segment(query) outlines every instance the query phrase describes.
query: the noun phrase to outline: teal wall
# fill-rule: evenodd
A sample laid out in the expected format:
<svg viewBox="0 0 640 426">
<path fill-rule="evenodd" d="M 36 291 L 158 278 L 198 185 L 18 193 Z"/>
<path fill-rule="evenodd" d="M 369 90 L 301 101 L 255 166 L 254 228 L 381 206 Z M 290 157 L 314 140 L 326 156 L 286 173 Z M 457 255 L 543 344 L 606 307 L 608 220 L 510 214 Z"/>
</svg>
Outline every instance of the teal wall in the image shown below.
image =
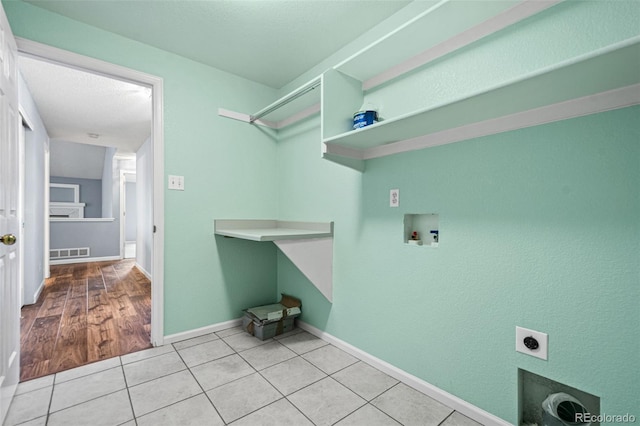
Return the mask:
<svg viewBox="0 0 640 426">
<path fill-rule="evenodd" d="M 276 177 L 272 166 L 276 161 L 276 142 L 252 126 L 217 116 L 217 108 L 222 107 L 240 111 L 259 109 L 274 99 L 275 90 L 184 58 L 60 16 L 22 2 L 2 1 L 15 35 L 162 77 L 164 82 L 165 175 L 185 175 L 185 191 L 165 191 L 165 324 L 165 335 L 202 327 L 239 317 L 243 308 L 271 301 L 276 293 L 276 248 L 271 244 L 256 244 L 213 237 L 213 222 L 214 218 L 272 218 L 277 214 Z M 247 268 L 247 259 L 251 259 L 251 268 Z"/>
<path fill-rule="evenodd" d="M 22 3 L 3 2 L 15 34 L 163 77 L 165 85 L 165 173 L 185 175 L 186 192 L 165 191 L 165 328 L 166 335 L 236 318 L 242 307 L 272 299 L 277 292 L 288 292 L 303 299 L 303 320 L 511 423 L 517 420 L 517 369 L 521 368 L 600 396 L 604 413 L 640 413 L 637 397 L 640 393 L 640 261 L 640 145 L 639 107 L 635 107 L 369 161 L 363 174 L 321 159 L 319 119 L 315 116 L 280 132 L 277 143 L 251 126 L 216 116 L 218 106 L 239 111 L 257 110 L 277 97 L 273 90 L 171 54 L 63 18 Z M 475 70 L 486 60 L 497 66 L 476 78 L 488 85 L 638 34 L 636 2 L 614 2 L 571 2 L 558 6 L 562 16 L 552 22 L 535 19 L 469 47 L 466 57 L 452 56 L 436 63 L 444 89 L 474 87 L 474 78 L 459 70 Z M 272 246 L 211 236 L 213 218 L 272 218 L 307 221 L 335 221 L 334 256 L 334 304 L 328 303 L 287 258 Z M 441 241 L 438 248 L 404 246 L 402 239 L 404 213 L 439 213 Z M 414 108 L 431 92 L 427 67 L 394 86 L 389 84 L 368 95 L 387 98 L 386 107 L 401 114 L 405 92 Z M 415 2 L 284 88 L 289 89 L 310 79 L 416 13 L 423 7 Z M 514 352 L 515 325 L 549 333 L 549 361 L 544 361 Z M 545 39 L 548 51 L 528 52 L 529 35 Z M 400 208 L 389 208 L 389 189 L 400 188 Z M 465 85 L 456 86 L 454 79 L 463 74 Z M 444 98 L 454 92 L 432 92 Z"/>
<path fill-rule="evenodd" d="M 370 161 L 360 181 L 341 168 L 310 155 L 317 146 L 319 129 L 311 129 L 295 141 L 280 143 L 280 158 L 291 157 L 299 170 L 312 170 L 295 181 L 283 177 L 283 211 L 292 216 L 335 221 L 334 260 L 334 302 L 331 306 L 284 256 L 279 255 L 279 290 L 299 296 L 304 302 L 303 320 L 508 421 L 516 422 L 518 367 L 600 396 L 603 410 L 608 413 L 638 413 L 640 317 L 639 308 L 640 188 L 640 108 L 635 107 Z M 402 243 L 404 213 L 438 213 L 440 217 L 440 243 L 438 248 L 407 246 Z M 544 361 L 514 352 L 515 325 L 549 333 L 549 361 Z M 400 188 L 400 208 L 389 208 L 389 189 Z M 343 210 L 336 206 L 335 199 L 347 205 Z M 303 185 L 310 190 L 304 194 L 298 188 Z"/>
<path fill-rule="evenodd" d="M 329 304 L 285 256 L 278 253 L 278 289 L 303 299 L 303 320 L 373 355 L 512 423 L 517 421 L 518 368 L 524 369 L 599 396 L 603 413 L 633 413 L 640 419 L 640 218 L 640 109 L 635 107 L 368 161 L 362 174 L 319 158 L 320 123 L 317 117 L 282 131 L 278 148 L 280 200 L 279 218 L 294 220 L 335 220 L 333 304 Z M 639 35 L 640 7 L 638 2 L 592 2 L 567 2 L 407 75 L 402 79 L 367 92 L 366 99 L 379 106 L 388 118 L 487 87 Z M 441 244 L 436 248 L 403 245 L 403 215 L 409 213 L 439 213 Z M 515 325 L 549 333 L 549 360 L 545 361 L 515 352 Z M 362 37 L 339 53 L 333 64 L 364 45 Z M 389 208 L 389 189 L 400 188 L 400 208 Z M 291 87 L 323 71 L 316 68 L 296 80 Z"/>
</svg>

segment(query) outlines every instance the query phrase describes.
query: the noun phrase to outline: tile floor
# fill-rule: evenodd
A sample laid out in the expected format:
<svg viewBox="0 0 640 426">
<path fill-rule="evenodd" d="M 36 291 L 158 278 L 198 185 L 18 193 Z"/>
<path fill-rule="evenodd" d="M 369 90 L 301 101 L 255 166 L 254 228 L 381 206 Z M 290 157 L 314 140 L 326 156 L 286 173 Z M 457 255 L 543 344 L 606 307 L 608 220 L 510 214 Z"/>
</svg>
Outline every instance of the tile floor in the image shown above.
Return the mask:
<svg viewBox="0 0 640 426">
<path fill-rule="evenodd" d="M 236 327 L 219 332 L 98 362 L 20 384 L 4 425 L 42 426 L 107 425 L 141 426 L 178 425 L 232 425 L 236 426 L 275 425 L 334 425 L 345 426 L 406 425 L 478 426 L 476 422 L 422 394 L 322 340 L 300 329 L 266 341 L 260 341 Z"/>
</svg>

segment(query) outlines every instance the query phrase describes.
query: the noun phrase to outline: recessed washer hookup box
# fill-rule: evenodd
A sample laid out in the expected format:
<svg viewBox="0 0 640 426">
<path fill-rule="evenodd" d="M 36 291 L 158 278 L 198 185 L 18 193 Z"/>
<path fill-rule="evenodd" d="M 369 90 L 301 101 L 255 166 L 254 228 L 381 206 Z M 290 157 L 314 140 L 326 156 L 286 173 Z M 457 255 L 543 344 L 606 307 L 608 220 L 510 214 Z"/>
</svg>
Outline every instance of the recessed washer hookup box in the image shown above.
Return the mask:
<svg viewBox="0 0 640 426">
<path fill-rule="evenodd" d="M 246 309 L 242 321 L 242 328 L 262 341 L 287 332 L 293 330 L 295 326 L 294 319 L 301 315 L 301 301 L 294 297 L 288 295 L 282 294 L 280 302 L 275 304 L 267 305 Z"/>
</svg>

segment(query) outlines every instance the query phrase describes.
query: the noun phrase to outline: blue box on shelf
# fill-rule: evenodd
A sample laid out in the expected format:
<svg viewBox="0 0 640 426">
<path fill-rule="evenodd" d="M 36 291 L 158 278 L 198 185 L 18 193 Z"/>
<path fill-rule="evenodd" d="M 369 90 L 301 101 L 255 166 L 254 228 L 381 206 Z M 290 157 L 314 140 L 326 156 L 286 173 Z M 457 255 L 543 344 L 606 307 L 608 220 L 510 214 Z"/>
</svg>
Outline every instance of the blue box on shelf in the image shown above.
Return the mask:
<svg viewBox="0 0 640 426">
<path fill-rule="evenodd" d="M 366 111 L 360 111 L 354 114 L 353 121 L 353 130 L 358 129 L 378 122 L 378 116 L 377 111 L 368 110 Z"/>
</svg>

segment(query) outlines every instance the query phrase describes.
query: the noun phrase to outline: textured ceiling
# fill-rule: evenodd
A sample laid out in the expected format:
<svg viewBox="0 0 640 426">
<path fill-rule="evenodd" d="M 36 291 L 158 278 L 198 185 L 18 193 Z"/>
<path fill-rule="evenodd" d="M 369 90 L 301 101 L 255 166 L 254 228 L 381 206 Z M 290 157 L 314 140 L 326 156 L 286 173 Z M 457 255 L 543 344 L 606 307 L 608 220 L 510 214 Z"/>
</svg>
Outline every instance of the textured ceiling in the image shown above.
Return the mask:
<svg viewBox="0 0 640 426">
<path fill-rule="evenodd" d="M 95 0 L 89 1 L 65 0 L 25 0 L 29 3 L 68 17 L 177 54 L 275 88 L 282 87 L 348 43 L 409 3 L 404 0 L 183 0 L 129 1 Z"/>
<path fill-rule="evenodd" d="M 51 139 L 96 145 L 116 147 L 120 153 L 135 153 L 151 133 L 152 102 L 150 89 L 118 80 L 39 60 L 21 56 L 19 60 L 19 67 Z M 100 135 L 93 139 L 89 134 Z"/>
<path fill-rule="evenodd" d="M 24 0 L 34 5 L 85 23 L 200 62 L 275 88 L 280 88 L 408 4 L 409 0 L 157 0 L 150 1 L 114 0 Z M 72 177 L 100 178 L 104 149 L 82 146 L 77 144 L 117 147 L 119 153 L 134 153 L 151 133 L 151 101 L 149 89 L 101 76 L 23 56 L 18 63 L 52 141 L 52 175 Z M 98 134 L 99 138 L 92 138 L 88 134 Z"/>
</svg>

